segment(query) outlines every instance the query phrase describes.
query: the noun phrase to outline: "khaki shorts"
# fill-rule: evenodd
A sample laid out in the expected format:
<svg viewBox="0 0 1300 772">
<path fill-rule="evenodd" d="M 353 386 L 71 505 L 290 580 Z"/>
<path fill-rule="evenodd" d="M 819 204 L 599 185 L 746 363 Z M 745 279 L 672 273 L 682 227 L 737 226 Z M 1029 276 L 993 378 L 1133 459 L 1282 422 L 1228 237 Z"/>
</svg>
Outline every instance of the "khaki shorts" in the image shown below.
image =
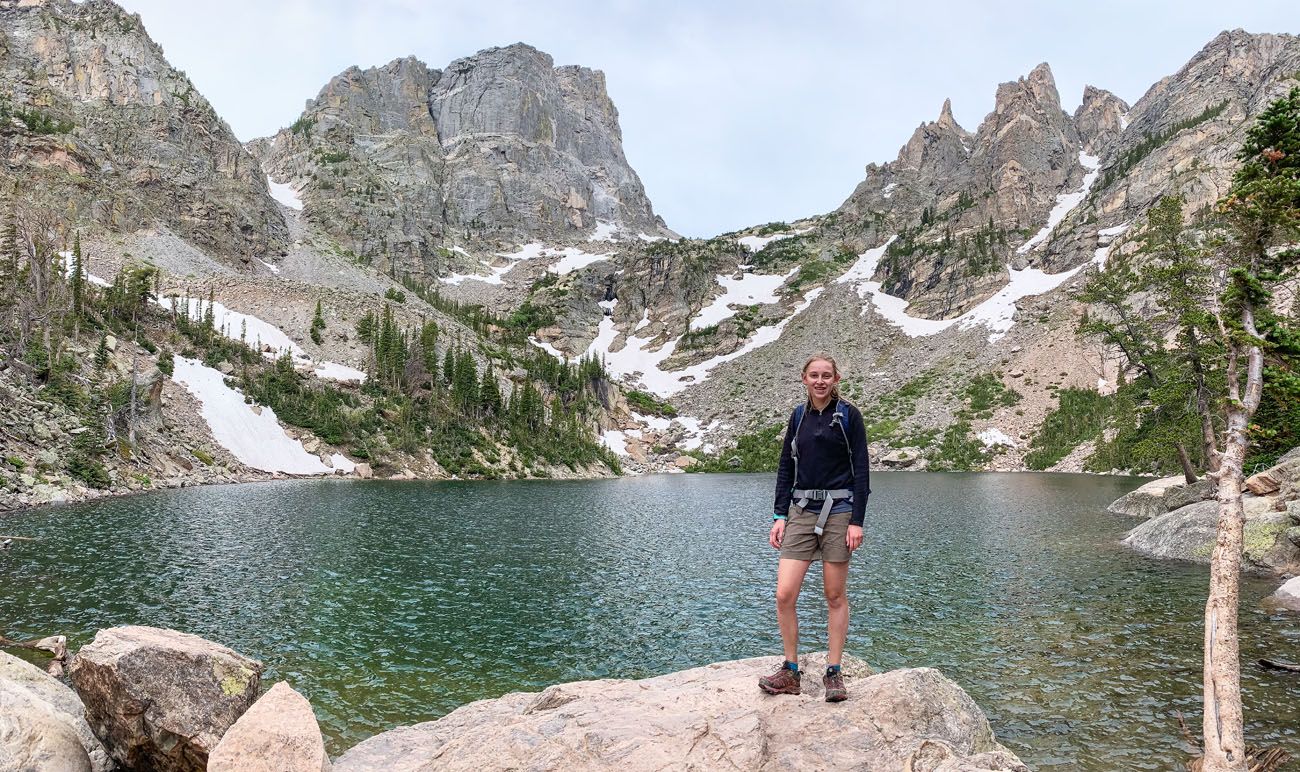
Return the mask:
<svg viewBox="0 0 1300 772">
<path fill-rule="evenodd" d="M 780 558 L 810 561 L 822 560 L 826 562 L 848 562 L 852 554 L 846 544 L 847 531 L 852 512 L 832 513 L 828 518 L 820 537 L 814 531 L 821 507 L 805 509 L 793 504 L 789 508 L 788 518 L 780 551 Z"/>
</svg>

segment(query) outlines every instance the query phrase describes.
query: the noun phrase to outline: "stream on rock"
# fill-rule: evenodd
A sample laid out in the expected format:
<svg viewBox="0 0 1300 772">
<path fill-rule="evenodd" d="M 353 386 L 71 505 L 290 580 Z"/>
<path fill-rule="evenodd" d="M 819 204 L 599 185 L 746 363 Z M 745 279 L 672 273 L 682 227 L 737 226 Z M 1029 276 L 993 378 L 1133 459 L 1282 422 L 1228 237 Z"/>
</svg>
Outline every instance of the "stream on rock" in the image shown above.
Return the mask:
<svg viewBox="0 0 1300 772">
<path fill-rule="evenodd" d="M 773 478 L 769 475 L 672 475 L 592 481 L 458 482 L 289 481 L 173 490 L 5 516 L 3 532 L 39 537 L 0 554 L 0 631 L 18 639 L 65 632 L 75 649 L 107 625 L 148 624 L 196 633 L 264 661 L 266 685 L 285 678 L 312 701 L 334 755 L 381 729 L 437 718 L 464 702 L 576 679 L 649 676 L 722 660 L 781 652 L 772 606 L 775 554 L 767 545 Z M 1000 740 L 1036 769 L 1169 769 L 1185 758 L 1175 712 L 1200 732 L 1201 622 L 1208 573 L 1205 567 L 1144 559 L 1121 548 L 1117 539 L 1136 522 L 1104 512 L 1107 503 L 1143 482 L 1135 478 L 1053 474 L 874 474 L 866 541 L 850 572 L 851 650 L 880 669 L 934 665 L 967 689 L 989 716 Z M 1259 610 L 1276 581 L 1246 578 L 1242 591 L 1243 679 L 1250 742 L 1280 744 L 1300 757 L 1300 676 L 1267 673 L 1254 664 L 1259 657 L 1300 660 L 1300 617 Z M 826 648 L 819 569 L 813 568 L 801 599 L 805 651 Z"/>
</svg>

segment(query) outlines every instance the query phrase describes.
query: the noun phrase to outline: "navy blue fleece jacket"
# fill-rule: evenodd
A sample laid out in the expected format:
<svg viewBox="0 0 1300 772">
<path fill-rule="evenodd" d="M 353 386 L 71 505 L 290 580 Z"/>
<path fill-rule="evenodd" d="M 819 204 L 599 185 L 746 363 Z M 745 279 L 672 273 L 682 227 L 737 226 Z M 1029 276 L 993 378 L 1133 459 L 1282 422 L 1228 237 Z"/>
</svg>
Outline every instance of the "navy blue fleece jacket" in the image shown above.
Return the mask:
<svg viewBox="0 0 1300 772">
<path fill-rule="evenodd" d="M 802 425 L 798 428 L 799 480 L 795 480 L 795 465 L 791 445 L 796 428 L 793 412 L 787 426 L 777 476 L 774 513 L 783 516 L 788 512 L 794 489 L 849 489 L 853 491 L 851 503 L 839 500 L 835 502 L 832 512 L 852 511 L 850 524 L 863 525 L 869 493 L 869 451 L 865 428 L 860 411 L 847 401 L 848 423 L 844 432 L 834 421 L 837 400 L 833 399 L 824 410 L 818 411 L 809 404 L 805 407 Z"/>
</svg>

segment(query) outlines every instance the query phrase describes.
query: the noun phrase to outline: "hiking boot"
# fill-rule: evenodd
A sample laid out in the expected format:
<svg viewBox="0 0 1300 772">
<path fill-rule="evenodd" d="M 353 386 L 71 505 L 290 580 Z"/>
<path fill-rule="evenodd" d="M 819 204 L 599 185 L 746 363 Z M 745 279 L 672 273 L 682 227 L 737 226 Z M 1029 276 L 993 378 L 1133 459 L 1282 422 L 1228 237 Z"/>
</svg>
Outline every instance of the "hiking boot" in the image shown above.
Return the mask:
<svg viewBox="0 0 1300 772">
<path fill-rule="evenodd" d="M 801 673 L 788 668 L 783 665 L 773 674 L 759 678 L 759 685 L 761 690 L 769 694 L 791 694 L 796 695 L 800 694 Z"/>
<path fill-rule="evenodd" d="M 827 673 L 823 678 L 823 683 L 825 691 L 825 701 L 830 702 L 837 702 L 847 700 L 847 692 L 844 683 L 843 677 L 841 672 L 837 670 L 832 673 Z"/>
</svg>

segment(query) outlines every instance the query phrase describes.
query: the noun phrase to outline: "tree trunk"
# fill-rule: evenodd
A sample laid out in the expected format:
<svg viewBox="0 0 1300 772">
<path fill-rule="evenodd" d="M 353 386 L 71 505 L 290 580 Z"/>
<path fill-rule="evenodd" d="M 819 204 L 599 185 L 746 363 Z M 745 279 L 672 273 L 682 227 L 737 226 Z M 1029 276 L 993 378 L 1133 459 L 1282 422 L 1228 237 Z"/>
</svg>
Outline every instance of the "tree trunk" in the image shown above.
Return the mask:
<svg viewBox="0 0 1300 772">
<path fill-rule="evenodd" d="M 1198 480 L 1198 476 L 1194 467 L 1191 462 L 1185 446 L 1181 441 L 1176 444 L 1177 455 L 1183 471 L 1186 483 L 1190 484 L 1194 483 Z"/>
<path fill-rule="evenodd" d="M 1251 304 L 1245 301 L 1241 309 L 1241 328 L 1248 343 L 1228 338 L 1227 386 L 1228 390 L 1227 429 L 1218 482 L 1219 513 L 1216 544 L 1211 559 L 1211 577 L 1205 615 L 1203 686 L 1204 705 L 1203 730 L 1205 740 L 1203 771 L 1208 772 L 1248 772 L 1247 753 L 1245 744 L 1241 693 L 1238 630 L 1239 578 L 1243 549 L 1244 516 L 1241 492 L 1243 485 L 1243 465 L 1248 445 L 1247 428 L 1261 398 L 1263 382 L 1263 359 Z M 1243 354 L 1246 360 L 1245 390 L 1243 396 L 1239 366 Z"/>
<path fill-rule="evenodd" d="M 1235 404 L 1229 411 L 1229 439 L 1223 455 L 1218 487 L 1219 513 L 1216 544 L 1212 555 L 1210 585 L 1205 614 L 1204 662 L 1203 679 L 1205 709 L 1203 723 L 1205 772 L 1243 772 L 1247 770 L 1243 724 L 1237 627 L 1240 567 L 1243 548 L 1244 515 L 1241 498 L 1242 468 L 1246 445 L 1244 410 Z"/>
</svg>

